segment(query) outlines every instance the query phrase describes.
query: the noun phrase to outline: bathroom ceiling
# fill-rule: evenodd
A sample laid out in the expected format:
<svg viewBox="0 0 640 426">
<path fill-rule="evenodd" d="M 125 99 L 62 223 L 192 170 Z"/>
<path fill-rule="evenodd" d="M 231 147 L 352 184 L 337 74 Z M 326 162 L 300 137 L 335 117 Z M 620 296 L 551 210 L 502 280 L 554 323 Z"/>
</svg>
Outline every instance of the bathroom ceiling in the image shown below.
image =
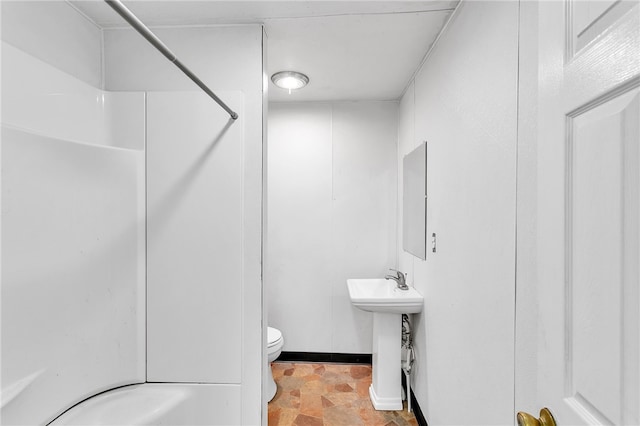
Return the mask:
<svg viewBox="0 0 640 426">
<path fill-rule="evenodd" d="M 456 6 L 459 0 L 441 1 L 269 1 L 183 1 L 127 1 L 123 2 L 148 26 L 165 25 L 199 25 L 264 23 L 267 36 L 267 68 L 270 75 L 281 70 L 293 70 L 305 73 L 310 79 L 309 85 L 303 89 L 290 93 L 269 83 L 269 101 L 393 100 L 400 97 L 410 79 Z M 70 2 L 102 28 L 126 27 L 126 23 L 102 1 L 72 1 Z"/>
</svg>

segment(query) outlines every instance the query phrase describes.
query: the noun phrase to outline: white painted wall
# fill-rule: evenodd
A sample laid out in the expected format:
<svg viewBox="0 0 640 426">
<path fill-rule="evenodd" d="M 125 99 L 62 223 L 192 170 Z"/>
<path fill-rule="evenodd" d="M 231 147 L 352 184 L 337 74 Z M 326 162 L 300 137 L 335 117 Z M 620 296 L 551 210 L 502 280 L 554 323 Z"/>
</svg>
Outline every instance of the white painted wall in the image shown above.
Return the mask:
<svg viewBox="0 0 640 426">
<path fill-rule="evenodd" d="M 269 114 L 268 191 L 268 219 L 265 284 L 267 289 L 269 324 L 283 331 L 286 351 L 349 353 L 371 353 L 372 318 L 370 314 L 356 309 L 350 304 L 345 279 L 381 277 L 396 264 L 397 102 L 340 102 L 336 103 L 271 103 Z"/>
<path fill-rule="evenodd" d="M 400 108 L 399 176 L 402 176 L 402 157 L 421 142 L 427 140 L 427 236 L 437 233 L 437 253 L 431 252 L 429 236 L 426 262 L 402 251 L 399 238 L 400 268 L 409 273 L 409 280 L 425 297 L 424 312 L 413 317 L 417 358 L 413 377 L 414 391 L 429 424 L 469 425 L 488 424 L 513 424 L 514 347 L 516 162 L 518 4 L 514 2 L 464 2 L 460 6 L 402 100 Z"/>
<path fill-rule="evenodd" d="M 216 117 L 211 124 L 211 128 L 199 129 L 179 135 L 172 133 L 170 142 L 183 146 L 185 158 L 171 158 L 170 151 L 158 152 L 148 158 L 148 168 L 160 174 L 171 169 L 171 176 L 184 185 L 186 179 L 193 177 L 193 162 L 202 160 L 204 169 L 197 183 L 179 191 L 171 186 L 175 181 L 161 181 L 157 173 L 147 191 L 160 197 L 174 190 L 180 195 L 210 197 L 205 203 L 206 208 L 228 209 L 227 213 L 217 210 L 220 217 L 235 217 L 231 225 L 221 230 L 213 217 L 206 218 L 205 209 L 188 211 L 175 204 L 171 221 L 178 228 L 164 228 L 154 221 L 154 232 L 171 231 L 172 237 L 163 239 L 157 234 L 149 238 L 149 253 L 155 253 L 148 266 L 148 290 L 160 298 L 150 300 L 149 336 L 160 336 L 163 327 L 162 312 L 179 316 L 178 308 L 189 318 L 189 311 L 200 310 L 206 321 L 190 322 L 194 335 L 208 335 L 210 339 L 188 339 L 192 351 L 210 355 L 213 344 L 227 352 L 220 360 L 233 355 L 240 360 L 242 424 L 259 424 L 266 407 L 261 398 L 261 381 L 266 343 L 262 327 L 261 239 L 263 97 L 262 28 L 259 24 L 240 26 L 167 28 L 151 28 L 178 58 L 216 92 L 237 91 L 243 93 L 241 102 L 234 95 L 230 98 L 242 112 L 240 119 L 233 125 L 233 138 L 241 147 L 241 151 L 212 148 L 205 163 L 200 148 L 204 149 L 203 141 L 198 139 L 209 132 L 212 142 L 219 128 Z M 137 33 L 130 29 L 104 30 L 105 88 L 116 91 L 131 90 L 189 92 L 199 93 L 199 89 Z M 153 128 L 156 135 L 169 123 L 183 125 L 190 122 L 188 108 L 194 104 L 180 100 L 184 93 L 176 98 L 178 104 L 156 105 L 157 116 L 167 121 Z M 193 247 L 200 247 L 195 252 L 186 249 L 177 260 L 172 257 L 177 251 L 156 245 L 166 244 L 175 248 L 185 245 L 179 236 L 180 228 L 194 237 Z M 200 358 L 204 379 L 238 383 L 238 370 L 228 377 L 205 371 L 211 364 L 211 360 Z M 220 186 L 219 175 L 210 169 L 225 163 L 235 168 L 228 186 Z M 239 297 L 239 302 L 217 311 L 221 304 L 217 298 L 224 298 L 228 291 Z M 150 365 L 149 374 L 158 366 L 161 371 L 180 362 L 174 359 L 167 365 Z M 202 298 L 192 291 L 196 284 L 207 287 Z M 177 105 L 185 106 L 179 118 L 172 113 Z M 148 150 L 161 149 L 154 140 L 149 139 Z M 156 340 L 149 350 L 162 350 L 161 340 Z M 150 352 L 149 357 L 159 362 L 167 357 Z M 215 336 L 230 337 L 227 341 L 213 342 Z M 201 177 L 213 174 L 217 180 L 208 182 Z M 232 323 L 239 327 L 240 335 L 231 337 L 234 330 Z M 183 374 L 181 380 L 196 380 L 191 374 Z M 190 282 L 181 284 L 174 279 L 181 276 Z M 210 239 L 211 226 L 220 234 Z M 228 326 L 227 332 L 218 332 L 216 328 Z M 192 233 L 199 228 L 204 231 L 200 236 Z M 193 113 L 199 115 L 203 112 L 197 106 Z M 172 330 L 171 336 L 176 337 L 179 330 Z M 224 204 L 231 196 L 233 203 Z M 209 286 L 218 289 L 212 293 Z"/>
</svg>

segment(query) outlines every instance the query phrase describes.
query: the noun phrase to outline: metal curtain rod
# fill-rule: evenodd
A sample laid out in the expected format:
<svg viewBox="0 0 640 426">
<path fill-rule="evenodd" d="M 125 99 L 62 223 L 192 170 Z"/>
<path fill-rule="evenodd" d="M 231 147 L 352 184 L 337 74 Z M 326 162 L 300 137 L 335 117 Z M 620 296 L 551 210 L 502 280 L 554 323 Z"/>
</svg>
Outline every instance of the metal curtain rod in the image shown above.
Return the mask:
<svg viewBox="0 0 640 426">
<path fill-rule="evenodd" d="M 190 70 L 177 59 L 176 55 L 131 12 L 128 8 L 124 6 L 120 0 L 103 0 L 110 6 L 136 30 L 159 51 L 205 92 L 227 112 L 230 114 L 231 118 L 236 120 L 239 115 L 230 108 Z"/>
</svg>

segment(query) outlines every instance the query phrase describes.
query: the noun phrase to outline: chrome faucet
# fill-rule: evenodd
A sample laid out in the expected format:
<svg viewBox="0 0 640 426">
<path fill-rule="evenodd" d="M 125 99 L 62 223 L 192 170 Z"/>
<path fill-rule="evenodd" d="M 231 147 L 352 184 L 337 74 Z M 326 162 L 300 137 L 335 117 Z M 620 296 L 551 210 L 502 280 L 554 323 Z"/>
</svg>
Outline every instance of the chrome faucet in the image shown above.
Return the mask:
<svg viewBox="0 0 640 426">
<path fill-rule="evenodd" d="M 395 281 L 396 281 L 397 285 L 398 288 L 402 290 L 408 290 L 409 288 L 405 280 L 405 274 L 399 271 L 394 269 L 389 269 L 392 271 L 396 272 L 396 275 L 386 275 L 385 278 L 387 280 L 391 279 Z"/>
</svg>

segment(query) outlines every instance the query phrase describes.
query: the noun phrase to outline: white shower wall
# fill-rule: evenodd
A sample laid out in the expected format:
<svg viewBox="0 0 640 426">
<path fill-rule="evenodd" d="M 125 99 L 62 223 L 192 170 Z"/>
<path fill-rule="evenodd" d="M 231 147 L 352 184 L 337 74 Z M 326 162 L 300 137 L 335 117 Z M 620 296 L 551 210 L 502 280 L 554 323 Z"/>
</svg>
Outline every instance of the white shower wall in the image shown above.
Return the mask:
<svg viewBox="0 0 640 426">
<path fill-rule="evenodd" d="M 113 387 L 145 380 L 144 283 L 144 93 L 105 93 L 6 43 L 2 43 L 2 298 L 2 403 L 1 420 L 3 424 L 44 424 L 75 403 L 96 393 Z M 105 130 L 111 125 L 118 126 L 118 138 Z M 126 114 L 126 122 L 117 121 L 121 113 Z"/>
<path fill-rule="evenodd" d="M 284 332 L 284 351 L 339 353 L 372 353 L 372 314 L 354 308 L 350 302 L 345 279 L 381 277 L 396 264 L 397 102 L 351 102 L 309 103 L 271 103 L 269 112 L 268 189 L 268 220 L 265 281 L 267 290 L 269 324 Z"/>
<path fill-rule="evenodd" d="M 244 117 L 242 92 L 217 92 L 242 117 L 234 121 L 205 94 L 200 92 L 154 92 L 148 94 L 147 203 L 148 297 L 147 314 L 148 382 L 180 382 L 224 384 L 234 396 L 242 381 L 242 322 L 239 314 L 242 310 L 242 242 L 238 237 L 242 232 L 242 128 Z M 239 408 L 239 398 L 234 401 Z"/>
<path fill-rule="evenodd" d="M 3 64 L 2 85 L 2 122 L 32 132 L 60 139 L 83 143 L 140 150 L 144 149 L 145 131 L 145 94 L 141 92 L 108 92 L 95 88 L 25 52 L 3 41 L 1 47 Z"/>
<path fill-rule="evenodd" d="M 2 40 L 22 51 L 26 52 L 59 70 L 95 88 L 102 88 L 102 34 L 100 28 L 75 9 L 68 1 L 9 1 L 5 0 L 0 3 L 2 15 L 2 24 L 1 28 Z"/>
<path fill-rule="evenodd" d="M 68 407 L 96 393 L 122 384 L 171 380 L 225 394 L 225 398 L 208 402 L 209 424 L 260 424 L 266 407 L 260 394 L 265 342 L 262 327 L 261 238 L 263 95 L 262 26 L 158 29 L 158 33 L 176 54 L 241 115 L 235 122 L 132 30 L 99 30 L 67 2 L 2 2 L 3 35 L 2 66 L 3 112 L 2 199 L 2 424 L 43 424 Z M 149 301 L 145 293 L 145 226 L 150 228 L 149 250 L 155 249 L 149 263 Z M 187 229 L 192 230 L 189 247 L 174 238 Z M 185 179 L 195 161 L 205 171 Z M 110 93 L 97 90 L 107 80 Z M 155 216 L 145 214 L 147 200 Z M 146 153 L 145 141 L 154 146 Z"/>
<path fill-rule="evenodd" d="M 143 90 L 148 91 L 148 248 L 148 292 L 149 380 L 216 383 L 228 387 L 234 398 L 229 405 L 219 409 L 237 413 L 242 424 L 255 425 L 266 421 L 266 406 L 260 397 L 266 344 L 263 327 L 262 268 L 262 207 L 263 81 L 263 30 L 261 25 L 151 28 L 176 56 L 237 111 L 241 118 L 230 122 L 228 115 L 131 28 L 104 30 L 105 88 L 115 91 Z"/>
</svg>

